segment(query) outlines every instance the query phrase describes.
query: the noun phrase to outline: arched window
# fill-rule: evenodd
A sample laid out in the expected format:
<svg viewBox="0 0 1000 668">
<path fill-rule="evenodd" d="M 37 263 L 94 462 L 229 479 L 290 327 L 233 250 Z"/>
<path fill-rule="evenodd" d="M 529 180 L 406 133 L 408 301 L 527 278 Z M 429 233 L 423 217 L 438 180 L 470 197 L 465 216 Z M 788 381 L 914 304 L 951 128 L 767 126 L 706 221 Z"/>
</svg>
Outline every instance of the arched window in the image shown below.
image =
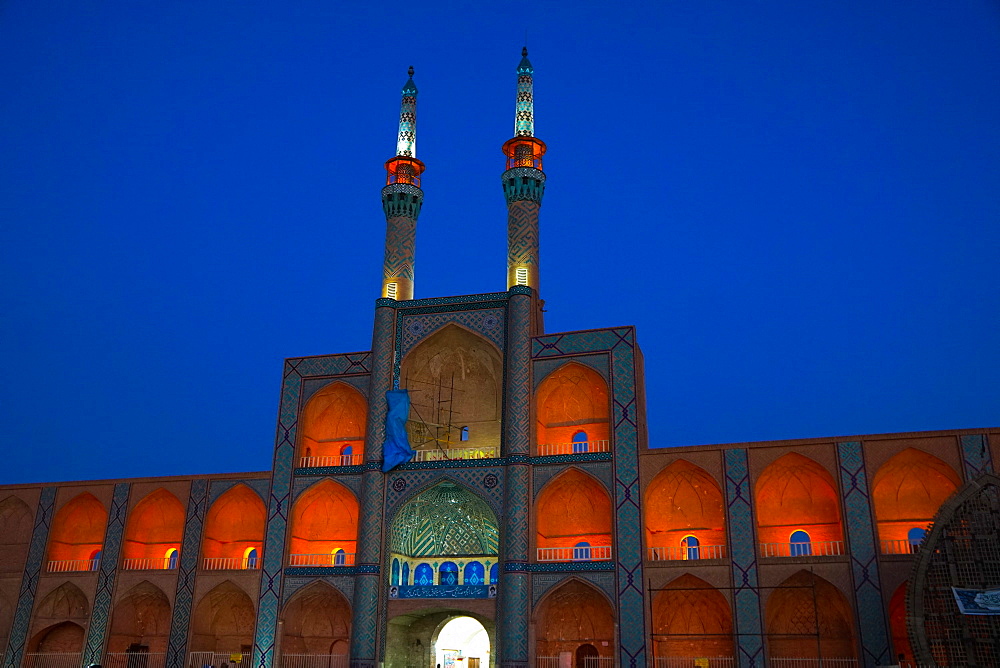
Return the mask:
<svg viewBox="0 0 1000 668">
<path fill-rule="evenodd" d="M 576 453 L 588 452 L 588 442 L 589 440 L 587 432 L 582 430 L 576 432 L 572 437 L 572 451 Z"/>
<path fill-rule="evenodd" d="M 499 563 L 492 565 L 490 569 L 490 584 L 498 584 L 498 577 Z"/>
<path fill-rule="evenodd" d="M 102 553 L 102 549 L 97 550 L 93 551 L 90 557 L 90 566 L 89 570 L 99 570 Z"/>
<path fill-rule="evenodd" d="M 258 553 L 256 548 L 251 547 L 246 549 L 244 555 L 242 566 L 243 569 L 257 569 Z"/>
<path fill-rule="evenodd" d="M 469 440 L 469 426 L 462 426 L 460 432 L 460 441 L 465 442 Z"/>
<path fill-rule="evenodd" d="M 573 561 L 589 561 L 591 558 L 591 554 L 590 543 L 586 541 L 581 541 L 574 546 L 573 553 Z"/>
<path fill-rule="evenodd" d="M 353 462 L 353 445 L 345 445 L 341 450 L 341 465 L 351 465 Z"/>
<path fill-rule="evenodd" d="M 692 560 L 700 559 L 699 541 L 695 536 L 690 535 L 681 540 L 681 545 L 682 549 L 685 553 L 685 559 Z"/>
<path fill-rule="evenodd" d="M 179 552 L 176 548 L 169 548 L 166 552 L 165 558 L 166 564 L 166 568 L 172 570 L 176 569 L 178 564 Z"/>
<path fill-rule="evenodd" d="M 346 553 L 344 549 L 338 548 L 333 551 L 333 562 L 334 566 L 342 566 L 346 565 Z"/>
<path fill-rule="evenodd" d="M 391 584 L 396 585 L 400 585 L 400 565 L 398 559 L 394 558 L 392 562 L 391 571 Z"/>
<path fill-rule="evenodd" d="M 907 534 L 907 539 L 910 547 L 910 551 L 913 553 L 917 552 L 926 535 L 926 529 L 919 527 L 912 527 Z"/>
<path fill-rule="evenodd" d="M 434 585 L 434 574 L 433 569 L 429 564 L 421 563 L 416 568 L 414 572 L 414 585 L 425 586 Z"/>
<path fill-rule="evenodd" d="M 408 563 L 404 562 L 402 566 L 401 584 L 405 586 L 409 584 L 409 573 L 410 569 Z"/>
<path fill-rule="evenodd" d="M 484 584 L 484 567 L 479 561 L 471 561 L 465 566 L 464 573 L 464 584 L 469 585 L 480 585 Z"/>
<path fill-rule="evenodd" d="M 453 562 L 448 561 L 443 563 L 442 563 L 439 569 L 439 584 L 444 585 L 458 585 L 458 566 Z"/>
<path fill-rule="evenodd" d="M 801 530 L 797 530 L 792 533 L 790 537 L 790 556 L 810 556 L 812 553 L 811 540 L 808 533 Z"/>
</svg>

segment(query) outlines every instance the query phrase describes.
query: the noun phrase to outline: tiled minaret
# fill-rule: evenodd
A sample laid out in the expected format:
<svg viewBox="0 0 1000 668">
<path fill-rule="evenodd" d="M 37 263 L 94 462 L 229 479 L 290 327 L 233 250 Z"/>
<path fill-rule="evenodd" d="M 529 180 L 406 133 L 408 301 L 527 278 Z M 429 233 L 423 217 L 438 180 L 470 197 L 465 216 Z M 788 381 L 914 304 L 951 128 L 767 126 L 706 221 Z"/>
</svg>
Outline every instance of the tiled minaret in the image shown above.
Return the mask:
<svg viewBox="0 0 1000 668">
<path fill-rule="evenodd" d="M 402 97 L 396 155 L 385 163 L 387 174 L 386 186 L 382 190 L 382 201 L 387 224 L 386 233 L 383 282 L 381 296 L 399 300 L 413 299 L 415 230 L 423 199 L 420 177 L 425 168 L 424 164 L 416 158 L 416 105 L 417 89 L 413 81 L 413 68 L 409 67 L 408 80 L 402 89 Z"/>
</svg>

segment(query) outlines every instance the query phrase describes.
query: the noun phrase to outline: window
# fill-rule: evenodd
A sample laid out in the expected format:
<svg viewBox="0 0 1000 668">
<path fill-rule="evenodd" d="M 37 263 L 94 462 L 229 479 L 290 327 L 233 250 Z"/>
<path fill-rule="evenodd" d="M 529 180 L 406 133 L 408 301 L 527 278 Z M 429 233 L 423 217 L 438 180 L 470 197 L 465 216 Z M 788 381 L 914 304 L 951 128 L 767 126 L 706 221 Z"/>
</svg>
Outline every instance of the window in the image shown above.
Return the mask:
<svg viewBox="0 0 1000 668">
<path fill-rule="evenodd" d="M 167 569 L 173 570 L 177 568 L 179 553 L 176 548 L 171 548 L 167 550 L 165 557 L 166 565 Z"/>
<path fill-rule="evenodd" d="M 591 551 L 589 542 L 585 541 L 581 541 L 574 546 L 573 551 L 573 560 L 578 561 L 589 561 L 591 558 Z"/>
<path fill-rule="evenodd" d="M 353 449 L 352 445 L 345 445 L 341 450 L 341 465 L 350 465 L 352 462 Z"/>
<path fill-rule="evenodd" d="M 528 271 L 527 267 L 515 267 L 515 285 L 528 285 Z"/>
<path fill-rule="evenodd" d="M 400 585 L 400 564 L 398 559 L 394 558 L 392 562 L 391 571 L 391 581 L 390 581 L 392 585 Z"/>
<path fill-rule="evenodd" d="M 432 585 L 434 582 L 433 569 L 429 564 L 421 563 L 416 568 L 414 572 L 414 585 L 427 586 Z"/>
<path fill-rule="evenodd" d="M 334 561 L 334 566 L 342 566 L 346 565 L 346 552 L 342 549 L 335 549 L 333 553 Z"/>
<path fill-rule="evenodd" d="M 257 548 L 248 548 L 245 552 L 242 567 L 244 569 L 257 569 L 258 553 Z"/>
<path fill-rule="evenodd" d="M 469 426 L 462 426 L 460 432 L 460 441 L 465 442 L 469 440 Z"/>
<path fill-rule="evenodd" d="M 484 567 L 479 561 L 471 561 L 465 566 L 463 583 L 467 585 L 480 585 L 484 584 Z"/>
<path fill-rule="evenodd" d="M 492 565 L 490 569 L 490 574 L 489 578 L 490 580 L 490 584 L 498 584 L 498 579 L 499 563 Z"/>
<path fill-rule="evenodd" d="M 391 282 L 386 284 L 386 296 L 391 299 L 397 299 L 397 294 L 398 284 L 395 282 Z"/>
<path fill-rule="evenodd" d="M 790 535 L 790 556 L 809 556 L 812 554 L 811 541 L 809 534 L 801 530 L 797 530 Z"/>
<path fill-rule="evenodd" d="M 572 438 L 572 453 L 579 453 L 588 452 L 589 448 L 589 440 L 587 432 L 582 430 L 575 433 Z"/>
<path fill-rule="evenodd" d="M 405 586 L 405 585 L 409 585 L 409 572 L 410 568 L 408 563 L 404 562 L 402 566 L 401 584 Z"/>
<path fill-rule="evenodd" d="M 102 552 L 101 548 L 96 550 L 91 553 L 90 561 L 91 561 L 89 570 L 99 570 L 101 557 L 102 557 Z"/>
<path fill-rule="evenodd" d="M 682 539 L 681 546 L 684 553 L 682 558 L 690 560 L 695 560 L 700 558 L 699 540 L 695 536 L 691 535 Z"/>
<path fill-rule="evenodd" d="M 443 562 L 439 569 L 439 584 L 452 586 L 458 584 L 458 566 L 453 562 Z"/>
<path fill-rule="evenodd" d="M 917 552 L 926 535 L 926 530 L 920 527 L 914 527 L 909 530 L 907 534 L 907 539 L 909 544 L 910 552 L 915 553 Z"/>
</svg>

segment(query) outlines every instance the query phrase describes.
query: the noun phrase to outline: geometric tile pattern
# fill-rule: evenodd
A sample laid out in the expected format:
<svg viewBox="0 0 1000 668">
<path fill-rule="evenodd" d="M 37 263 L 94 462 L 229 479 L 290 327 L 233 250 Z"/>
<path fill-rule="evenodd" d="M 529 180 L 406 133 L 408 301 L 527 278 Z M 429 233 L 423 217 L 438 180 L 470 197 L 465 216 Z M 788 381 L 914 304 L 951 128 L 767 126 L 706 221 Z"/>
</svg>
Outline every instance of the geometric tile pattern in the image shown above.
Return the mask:
<svg viewBox="0 0 1000 668">
<path fill-rule="evenodd" d="M 345 577 L 328 577 L 286 577 L 283 589 L 284 601 L 287 602 L 296 592 L 304 586 L 320 581 L 325 582 L 340 592 L 349 601 L 353 599 L 354 585 L 354 578 L 349 576 Z"/>
<path fill-rule="evenodd" d="M 266 478 L 261 479 L 233 480 L 212 480 L 209 487 L 209 495 L 208 500 L 210 505 L 215 503 L 221 495 L 240 484 L 245 485 L 256 492 L 263 500 L 267 500 L 271 481 Z"/>
<path fill-rule="evenodd" d="M 609 381 L 608 357 L 605 353 L 595 355 L 585 355 L 556 359 L 535 361 L 533 365 L 533 381 L 534 389 L 537 390 L 538 386 L 550 373 L 563 364 L 572 361 L 589 367 L 595 370 L 603 377 L 606 382 Z"/>
<path fill-rule="evenodd" d="M 207 494 L 209 486 L 207 479 L 202 478 L 193 480 L 191 485 L 178 567 L 177 585 L 172 612 L 170 632 L 166 654 L 166 668 L 184 668 L 190 618 L 193 603 L 194 581 L 197 570 L 204 521 L 209 503 Z"/>
<path fill-rule="evenodd" d="M 353 491 L 359 502 L 362 491 L 362 475 L 326 475 L 321 478 L 314 476 L 296 476 L 293 483 L 292 498 L 292 504 L 306 490 L 321 480 L 329 480 L 342 485 Z M 328 467 L 338 473 L 344 473 L 335 467 Z M 364 472 L 360 469 L 357 473 Z M 361 469 L 361 467 L 351 467 L 354 468 Z"/>
<path fill-rule="evenodd" d="M 512 272 L 515 267 L 527 267 L 530 285 L 537 289 L 537 285 L 539 257 L 539 211 L 542 187 L 538 191 L 539 202 L 523 201 L 508 202 L 508 253 L 507 262 L 508 272 Z M 545 176 L 541 171 L 533 169 L 531 175 L 544 183 Z M 512 286 L 515 282 L 509 275 L 508 282 Z M 504 180 L 505 191 L 509 191 L 506 180 Z M 516 175 L 513 180 L 518 181 Z"/>
<path fill-rule="evenodd" d="M 498 518 L 503 517 L 503 484 L 505 472 L 503 467 L 468 467 L 459 469 L 420 471 L 403 471 L 395 470 L 386 476 L 386 488 L 384 514 L 387 525 L 391 525 L 400 507 L 421 493 L 442 482 L 451 482 L 464 488 L 485 501 Z"/>
<path fill-rule="evenodd" d="M 403 358 L 417 344 L 447 324 L 456 323 L 487 338 L 502 350 L 504 345 L 504 330 L 503 326 L 504 312 L 503 308 L 488 308 L 486 309 L 417 315 L 409 315 L 404 309 L 399 320 L 399 331 L 401 335 L 401 347 L 398 357 Z"/>
<path fill-rule="evenodd" d="M 115 487 L 102 550 L 96 591 L 89 624 L 87 639 L 83 654 L 83 665 L 100 664 L 107 633 L 113 595 L 115 575 L 121 551 L 131 483 L 117 483 Z"/>
<path fill-rule="evenodd" d="M 761 614 L 755 546 L 754 519 L 747 453 L 745 449 L 724 450 L 727 507 L 735 615 L 740 668 L 758 668 L 764 666 Z"/>
<path fill-rule="evenodd" d="M 633 668 L 646 665 L 645 615 L 643 589 L 642 532 L 638 470 L 639 407 L 636 389 L 636 349 L 634 327 L 623 327 L 534 337 L 532 344 L 532 359 L 549 359 L 596 352 L 607 352 L 610 357 L 610 384 L 612 403 L 611 414 L 614 478 L 616 578 L 615 599 L 617 603 L 620 648 L 618 665 L 622 668 Z"/>
<path fill-rule="evenodd" d="M 849 548 L 846 552 L 850 555 L 854 591 L 863 651 L 862 661 L 865 668 L 872 668 L 890 663 L 886 619 L 880 582 L 877 545 L 861 441 L 837 443 L 837 449 Z"/>
<path fill-rule="evenodd" d="M 966 481 L 971 481 L 983 473 L 993 473 L 992 456 L 985 435 L 961 435 L 961 443 Z"/>
<path fill-rule="evenodd" d="M 51 486 L 42 488 L 35 516 L 32 536 L 24 570 L 16 608 L 14 614 L 2 668 L 16 668 L 20 665 L 31 618 L 34 596 L 45 552 L 57 488 Z"/>
<path fill-rule="evenodd" d="M 585 472 L 603 482 L 609 492 L 614 486 L 612 466 L 610 462 L 582 462 L 572 466 L 540 466 L 536 464 L 532 469 L 533 497 L 537 498 L 538 494 L 549 480 L 571 468 Z"/>
<path fill-rule="evenodd" d="M 580 573 L 572 576 L 565 574 L 536 574 L 532 576 L 532 608 L 536 609 L 540 600 L 546 593 L 556 586 L 571 579 L 580 579 L 595 585 L 607 595 L 609 599 L 613 601 L 615 596 L 615 580 L 613 572 L 604 573 Z"/>
</svg>

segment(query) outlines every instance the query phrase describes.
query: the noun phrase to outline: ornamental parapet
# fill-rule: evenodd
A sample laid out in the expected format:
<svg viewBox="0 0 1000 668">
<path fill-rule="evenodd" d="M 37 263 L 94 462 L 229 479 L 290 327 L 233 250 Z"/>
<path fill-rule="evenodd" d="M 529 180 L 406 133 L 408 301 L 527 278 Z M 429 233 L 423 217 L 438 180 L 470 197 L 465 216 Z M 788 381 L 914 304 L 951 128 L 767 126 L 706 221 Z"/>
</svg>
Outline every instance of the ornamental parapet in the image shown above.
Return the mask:
<svg viewBox="0 0 1000 668">
<path fill-rule="evenodd" d="M 387 219 L 399 217 L 409 218 L 415 221 L 418 217 L 421 209 L 423 197 L 422 189 L 411 184 L 403 183 L 392 183 L 383 187 L 381 192 L 384 213 Z"/>
<path fill-rule="evenodd" d="M 515 167 L 505 171 L 502 175 L 502 183 L 506 199 L 508 205 L 518 201 L 533 201 L 541 204 L 544 191 L 546 176 L 542 170 L 532 167 Z"/>
</svg>

